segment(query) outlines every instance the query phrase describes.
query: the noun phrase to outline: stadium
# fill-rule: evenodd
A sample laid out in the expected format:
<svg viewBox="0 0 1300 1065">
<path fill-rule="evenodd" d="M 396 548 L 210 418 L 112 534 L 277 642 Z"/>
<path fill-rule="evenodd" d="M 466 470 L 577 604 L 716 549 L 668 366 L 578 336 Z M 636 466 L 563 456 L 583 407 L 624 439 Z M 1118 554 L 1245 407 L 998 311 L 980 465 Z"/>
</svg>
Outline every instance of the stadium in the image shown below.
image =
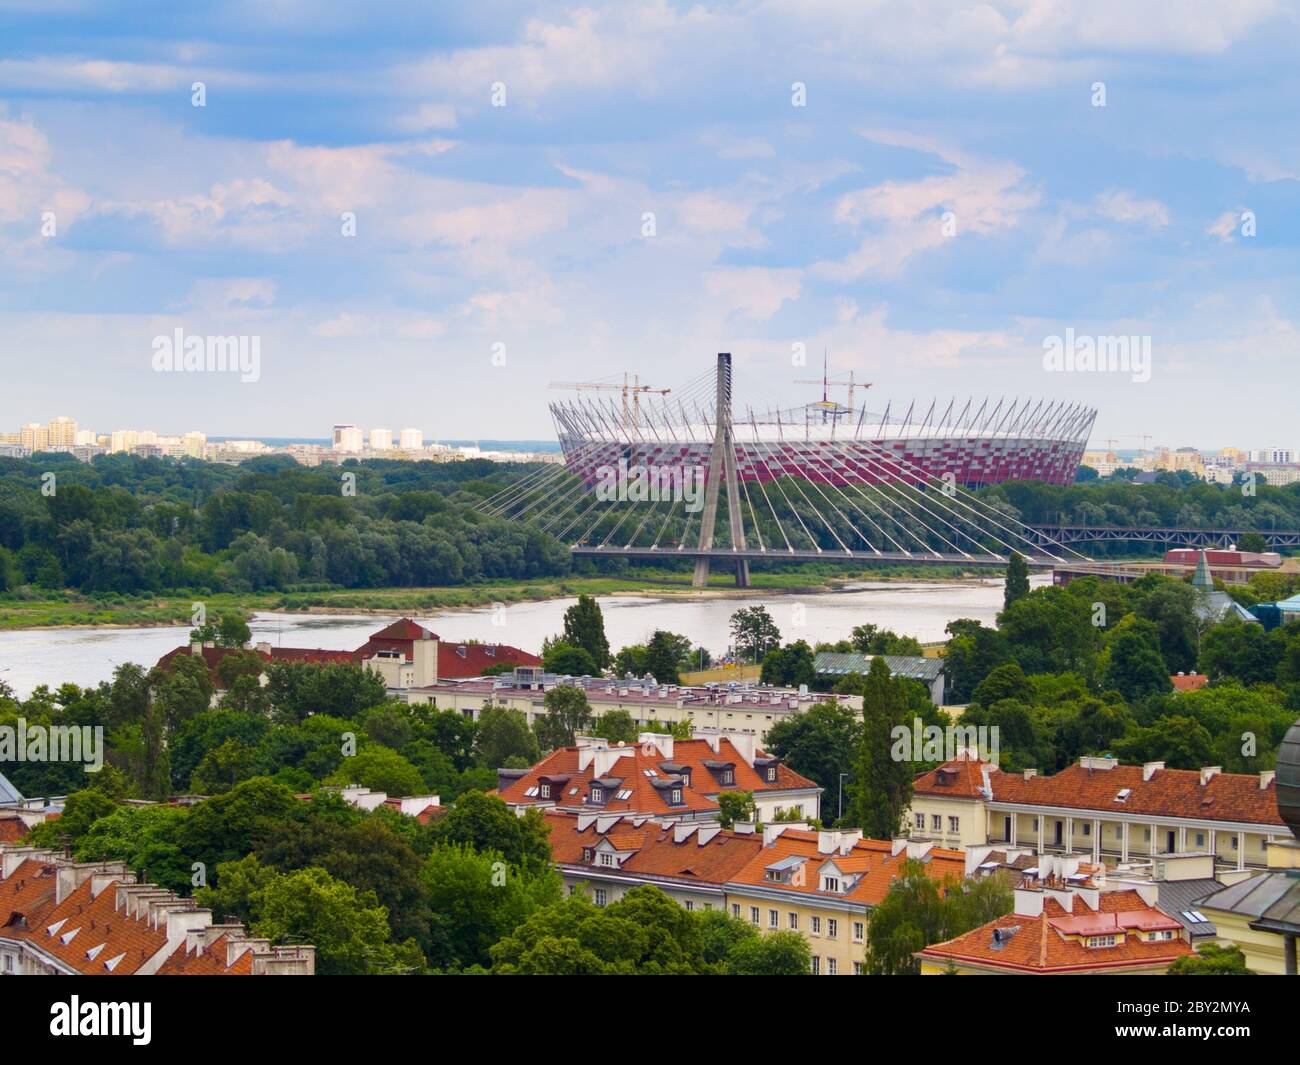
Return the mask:
<svg viewBox="0 0 1300 1065">
<path fill-rule="evenodd" d="M 743 481 L 766 483 L 785 476 L 837 486 L 945 481 L 971 489 L 1010 480 L 1037 480 L 1061 485 L 1072 483 L 1097 411 L 1080 405 L 1042 400 L 991 400 L 907 405 L 901 414 L 889 403 L 875 410 L 830 402 L 823 391 L 822 400 L 783 408 L 732 403 L 730 431 L 734 444 L 737 476 Z M 621 406 L 609 397 L 582 397 L 552 403 L 550 409 L 568 469 L 590 487 L 604 470 L 621 466 L 692 470 L 707 467 L 716 427 L 716 399 L 710 396 L 706 386 L 659 392 L 657 396 L 641 398 L 650 389 L 624 393 Z"/>
</svg>

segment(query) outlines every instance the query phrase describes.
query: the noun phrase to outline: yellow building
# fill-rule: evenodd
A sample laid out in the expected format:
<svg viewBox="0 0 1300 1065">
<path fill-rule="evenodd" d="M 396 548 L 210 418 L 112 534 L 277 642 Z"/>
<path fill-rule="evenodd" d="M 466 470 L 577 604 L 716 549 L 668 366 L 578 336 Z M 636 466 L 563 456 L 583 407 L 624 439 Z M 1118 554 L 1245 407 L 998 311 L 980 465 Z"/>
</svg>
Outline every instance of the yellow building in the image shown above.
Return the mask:
<svg viewBox="0 0 1300 1065">
<path fill-rule="evenodd" d="M 865 963 L 867 928 L 872 909 L 884 899 L 907 858 L 924 860 L 927 874 L 937 880 L 962 880 L 966 861 L 960 852 L 944 850 L 923 842 L 864 840 L 856 830 L 812 830 L 803 825 L 765 825 L 762 851 L 725 885 L 726 901 L 731 914 L 766 931 L 789 930 L 798 932 L 809 942 L 813 975 L 853 975 L 861 973 Z"/>
</svg>

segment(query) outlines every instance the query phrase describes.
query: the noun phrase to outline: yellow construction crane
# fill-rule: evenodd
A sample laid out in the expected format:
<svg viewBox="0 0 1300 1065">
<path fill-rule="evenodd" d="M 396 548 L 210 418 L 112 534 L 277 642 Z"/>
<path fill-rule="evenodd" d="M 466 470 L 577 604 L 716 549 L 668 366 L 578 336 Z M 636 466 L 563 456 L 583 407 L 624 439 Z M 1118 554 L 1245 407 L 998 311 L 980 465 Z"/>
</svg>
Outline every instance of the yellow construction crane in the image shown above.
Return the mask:
<svg viewBox="0 0 1300 1065">
<path fill-rule="evenodd" d="M 642 393 L 649 393 L 665 395 L 671 392 L 671 388 L 657 388 L 639 383 L 639 375 L 623 372 L 623 384 L 604 382 L 551 382 L 549 387 L 553 389 L 592 390 L 621 391 L 622 395 L 622 428 L 626 435 L 631 427 L 639 432 L 639 398 Z"/>
</svg>

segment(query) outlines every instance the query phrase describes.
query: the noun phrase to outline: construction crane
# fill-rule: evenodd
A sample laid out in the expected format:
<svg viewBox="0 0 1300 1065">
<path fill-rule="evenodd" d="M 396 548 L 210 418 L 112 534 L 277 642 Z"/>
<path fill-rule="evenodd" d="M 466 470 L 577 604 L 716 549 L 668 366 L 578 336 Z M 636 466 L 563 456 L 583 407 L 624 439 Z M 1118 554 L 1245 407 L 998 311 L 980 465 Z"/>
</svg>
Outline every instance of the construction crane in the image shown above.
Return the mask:
<svg viewBox="0 0 1300 1065">
<path fill-rule="evenodd" d="M 842 412 L 838 405 L 829 401 L 828 394 L 829 387 L 848 387 L 848 411 L 852 412 L 854 392 L 856 388 L 866 389 L 871 387 L 872 382 L 857 382 L 853 370 L 847 371 L 847 381 L 839 380 L 831 382 L 828 375 L 828 363 L 827 354 L 824 350 L 824 361 L 823 376 L 822 380 L 808 379 L 795 380 L 797 384 L 821 384 L 823 389 L 822 399 L 820 405 L 823 410 L 823 421 L 826 421 L 826 411 L 834 411 L 836 417 Z M 836 377 L 845 376 L 841 374 Z"/>
<path fill-rule="evenodd" d="M 671 388 L 657 388 L 639 383 L 639 375 L 624 372 L 622 384 L 606 382 L 551 382 L 549 387 L 553 389 L 576 390 L 595 390 L 618 391 L 622 393 L 622 428 L 625 435 L 629 433 L 629 428 L 639 431 L 639 398 L 642 393 L 666 395 L 671 392 Z"/>
</svg>

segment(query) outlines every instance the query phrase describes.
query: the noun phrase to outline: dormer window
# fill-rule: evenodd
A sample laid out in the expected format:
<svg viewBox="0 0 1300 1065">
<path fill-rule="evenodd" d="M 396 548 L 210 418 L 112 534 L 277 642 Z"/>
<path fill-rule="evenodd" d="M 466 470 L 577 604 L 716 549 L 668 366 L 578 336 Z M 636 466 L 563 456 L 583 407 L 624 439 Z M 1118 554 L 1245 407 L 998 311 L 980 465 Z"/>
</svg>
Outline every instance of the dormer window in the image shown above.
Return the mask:
<svg viewBox="0 0 1300 1065">
<path fill-rule="evenodd" d="M 602 852 L 599 857 L 599 865 L 603 867 L 617 867 L 618 863 L 615 855 L 609 852 Z"/>
<path fill-rule="evenodd" d="M 598 786 L 592 786 L 590 793 L 590 800 L 594 803 L 602 803 L 604 800 L 604 789 Z"/>
<path fill-rule="evenodd" d="M 593 859 L 593 849 L 589 847 L 584 847 L 582 853 L 582 858 L 584 862 L 591 862 Z"/>
<path fill-rule="evenodd" d="M 670 795 L 670 802 L 674 805 L 680 805 L 683 801 L 683 793 L 681 787 L 672 788 Z"/>
<path fill-rule="evenodd" d="M 539 790 L 540 798 L 547 799 L 551 798 L 551 785 L 548 783 L 541 783 Z"/>
<path fill-rule="evenodd" d="M 776 766 L 770 766 L 766 769 L 765 778 L 767 782 L 775 782 L 777 778 Z"/>
<path fill-rule="evenodd" d="M 837 893 L 840 891 L 840 881 L 837 876 L 827 875 L 823 877 L 822 891 Z"/>
<path fill-rule="evenodd" d="M 722 769 L 721 778 L 721 783 L 725 786 L 730 786 L 735 784 L 735 776 L 734 769 L 730 768 Z"/>
</svg>

